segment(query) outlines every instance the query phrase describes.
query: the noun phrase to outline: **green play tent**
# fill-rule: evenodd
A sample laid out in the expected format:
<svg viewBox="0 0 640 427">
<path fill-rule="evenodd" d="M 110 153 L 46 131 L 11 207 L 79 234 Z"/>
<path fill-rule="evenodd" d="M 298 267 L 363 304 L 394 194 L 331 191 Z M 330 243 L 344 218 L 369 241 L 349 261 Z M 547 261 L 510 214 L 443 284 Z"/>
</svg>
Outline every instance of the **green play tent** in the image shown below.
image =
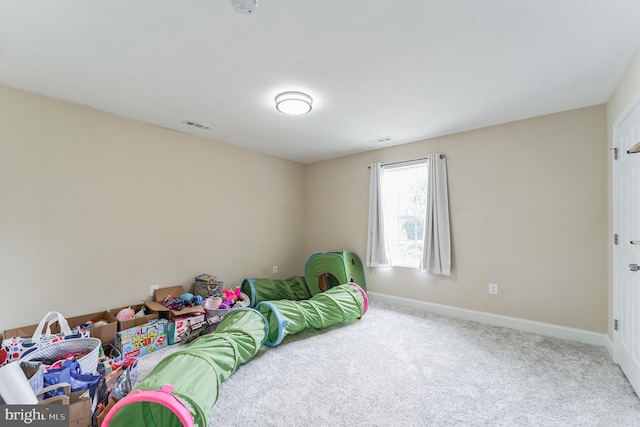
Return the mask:
<svg viewBox="0 0 640 427">
<path fill-rule="evenodd" d="M 336 286 L 350 282 L 356 283 L 366 291 L 366 285 L 363 265 L 360 259 L 354 252 L 348 251 L 340 252 L 324 252 L 311 255 L 307 260 L 305 267 L 305 277 L 309 291 L 312 296 Z"/>
</svg>

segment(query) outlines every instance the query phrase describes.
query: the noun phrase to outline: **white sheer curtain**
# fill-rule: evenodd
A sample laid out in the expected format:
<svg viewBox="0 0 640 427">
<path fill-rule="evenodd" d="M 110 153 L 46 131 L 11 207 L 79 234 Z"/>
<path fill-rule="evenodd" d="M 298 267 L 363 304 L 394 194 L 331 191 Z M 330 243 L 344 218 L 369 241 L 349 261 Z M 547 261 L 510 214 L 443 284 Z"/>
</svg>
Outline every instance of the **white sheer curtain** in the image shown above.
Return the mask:
<svg viewBox="0 0 640 427">
<path fill-rule="evenodd" d="M 366 265 L 370 267 L 391 267 L 391 261 L 387 242 L 385 238 L 384 222 L 382 188 L 383 172 L 382 164 L 378 162 L 370 165 L 370 198 L 369 211 L 368 234 Z"/>
<path fill-rule="evenodd" d="M 449 216 L 448 194 L 446 160 L 445 155 L 431 154 L 428 157 L 428 172 L 426 214 L 423 252 L 419 268 L 420 273 L 450 275 L 451 263 L 451 250 Z"/>
</svg>

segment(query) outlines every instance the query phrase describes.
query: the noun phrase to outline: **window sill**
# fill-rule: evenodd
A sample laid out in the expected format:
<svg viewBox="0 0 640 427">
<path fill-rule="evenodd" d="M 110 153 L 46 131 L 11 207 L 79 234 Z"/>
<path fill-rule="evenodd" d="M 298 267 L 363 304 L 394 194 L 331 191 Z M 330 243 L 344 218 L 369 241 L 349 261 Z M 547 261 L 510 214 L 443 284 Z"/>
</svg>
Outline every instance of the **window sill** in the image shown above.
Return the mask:
<svg viewBox="0 0 640 427">
<path fill-rule="evenodd" d="M 417 269 L 419 268 L 419 265 L 410 265 L 398 264 L 394 264 L 390 267 L 410 268 Z"/>
</svg>

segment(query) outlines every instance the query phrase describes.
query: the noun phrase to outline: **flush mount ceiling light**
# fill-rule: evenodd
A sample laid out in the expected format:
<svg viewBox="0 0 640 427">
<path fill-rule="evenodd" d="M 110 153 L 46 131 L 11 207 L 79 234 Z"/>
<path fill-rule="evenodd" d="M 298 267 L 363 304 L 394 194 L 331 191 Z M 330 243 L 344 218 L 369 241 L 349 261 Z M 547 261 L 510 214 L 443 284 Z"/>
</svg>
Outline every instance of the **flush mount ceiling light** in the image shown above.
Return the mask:
<svg viewBox="0 0 640 427">
<path fill-rule="evenodd" d="M 308 113 L 312 108 L 312 103 L 313 101 L 311 97 L 305 93 L 293 91 L 281 93 L 275 97 L 276 109 L 282 113 L 290 115 L 300 115 Z"/>
<path fill-rule="evenodd" d="M 236 11 L 243 14 L 249 15 L 254 13 L 258 5 L 258 0 L 231 0 L 233 6 Z"/>
</svg>

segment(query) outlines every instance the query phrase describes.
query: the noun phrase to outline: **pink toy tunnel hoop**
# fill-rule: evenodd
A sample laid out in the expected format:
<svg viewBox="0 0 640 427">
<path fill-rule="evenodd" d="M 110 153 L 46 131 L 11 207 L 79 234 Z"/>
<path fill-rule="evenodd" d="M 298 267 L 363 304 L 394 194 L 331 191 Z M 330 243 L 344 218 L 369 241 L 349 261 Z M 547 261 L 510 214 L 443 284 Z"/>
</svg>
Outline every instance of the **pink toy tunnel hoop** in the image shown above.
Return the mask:
<svg viewBox="0 0 640 427">
<path fill-rule="evenodd" d="M 114 415 L 125 406 L 131 404 L 145 402 L 156 403 L 166 407 L 173 412 L 184 427 L 194 427 L 194 422 L 191 413 L 172 393 L 174 386 L 170 384 L 166 384 L 159 390 L 135 390 L 116 403 L 106 416 L 102 424 L 103 427 L 109 427 L 110 422 Z"/>
<path fill-rule="evenodd" d="M 358 290 L 360 291 L 363 297 L 364 303 L 364 309 L 362 315 L 363 315 L 367 312 L 369 307 L 369 303 L 368 298 L 365 291 L 357 284 L 353 282 L 348 282 L 349 285 L 353 286 Z"/>
</svg>

